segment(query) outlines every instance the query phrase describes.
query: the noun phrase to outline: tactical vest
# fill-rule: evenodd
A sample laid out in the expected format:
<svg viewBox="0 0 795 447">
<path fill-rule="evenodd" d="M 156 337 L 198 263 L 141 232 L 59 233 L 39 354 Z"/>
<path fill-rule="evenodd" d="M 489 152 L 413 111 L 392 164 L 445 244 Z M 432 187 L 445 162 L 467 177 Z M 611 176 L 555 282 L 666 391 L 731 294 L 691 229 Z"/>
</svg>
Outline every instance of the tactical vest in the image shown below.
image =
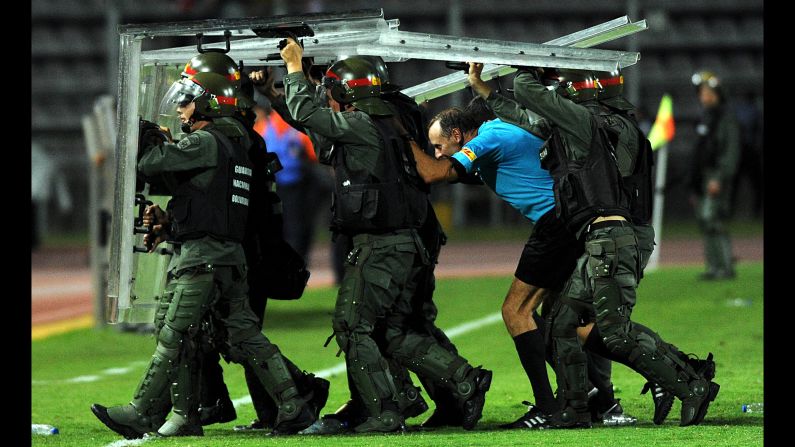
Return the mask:
<svg viewBox="0 0 795 447">
<path fill-rule="evenodd" d="M 622 177 L 622 182 L 625 190 L 629 197 L 629 205 L 632 222 L 637 225 L 644 225 L 650 223 L 653 209 L 653 187 L 652 178 L 653 154 L 650 142 L 639 128 L 634 117 L 625 113 L 620 113 L 636 130 L 638 135 L 637 148 L 633 172 L 629 175 Z M 607 130 L 612 142 L 616 148 L 620 130 L 617 125 L 612 128 L 601 115 L 594 115 Z"/>
<path fill-rule="evenodd" d="M 568 229 L 575 233 L 590 220 L 599 216 L 619 215 L 629 219 L 629 197 L 625 191 L 615 158 L 614 149 L 605 128 L 599 125 L 597 119 L 591 119 L 592 137 L 588 156 L 578 160 L 569 160 L 558 126 L 553 125 L 551 137 L 545 142 L 541 152 L 541 166 L 549 171 L 554 181 L 553 189 L 555 198 L 556 216 L 564 221 Z"/>
<path fill-rule="evenodd" d="M 197 173 L 191 172 L 182 174 L 176 191 L 168 206 L 172 216 L 172 233 L 177 241 L 183 241 L 200 238 L 209 235 L 217 239 L 241 242 L 244 237 L 248 215 L 252 173 L 252 167 L 245 150 L 238 144 L 234 144 L 217 129 L 205 129 L 216 138 L 218 157 L 218 161 L 213 179 L 205 191 L 190 183 L 190 178 Z"/>
<path fill-rule="evenodd" d="M 382 117 L 370 116 L 379 133 L 381 146 L 373 172 L 352 171 L 346 164 L 344 147 L 338 146 L 331 156 L 331 164 L 335 171 L 335 187 L 332 204 L 332 222 L 331 227 L 333 231 L 349 234 L 366 232 L 371 233 L 380 233 L 409 228 L 419 228 L 425 222 L 427 215 L 427 194 L 421 190 L 425 185 L 416 170 L 416 166 L 409 157 L 411 150 L 407 142 L 398 135 L 391 117 Z M 378 178 L 372 173 L 380 173 L 385 178 Z"/>
</svg>

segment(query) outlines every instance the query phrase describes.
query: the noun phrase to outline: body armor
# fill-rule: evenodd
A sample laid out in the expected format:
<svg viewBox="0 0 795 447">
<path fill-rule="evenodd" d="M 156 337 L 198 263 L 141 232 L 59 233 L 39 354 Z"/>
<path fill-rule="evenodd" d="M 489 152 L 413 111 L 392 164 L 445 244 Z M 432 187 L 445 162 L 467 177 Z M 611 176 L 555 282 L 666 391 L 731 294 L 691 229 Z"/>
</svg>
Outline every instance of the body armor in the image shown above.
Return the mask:
<svg viewBox="0 0 795 447">
<path fill-rule="evenodd" d="M 392 231 L 397 229 L 418 228 L 424 223 L 427 216 L 427 194 L 414 164 L 409 158 L 410 150 L 407 146 L 407 142 L 399 136 L 390 118 L 371 117 L 381 136 L 382 149 L 379 155 L 375 172 L 381 174 L 384 178 L 377 178 L 373 173 L 350 170 L 346 164 L 344 154 L 344 148 L 338 148 L 332 156 L 331 163 L 334 168 L 336 180 L 332 208 L 333 213 L 332 230 L 350 234 L 362 232 L 377 233 Z"/>
<path fill-rule="evenodd" d="M 179 176 L 179 185 L 168 207 L 173 217 L 172 233 L 177 241 L 182 241 L 199 238 L 209 235 L 221 240 L 230 240 L 239 242 L 243 240 L 248 215 L 252 173 L 252 167 L 244 149 L 233 143 L 219 131 L 211 129 L 207 130 L 217 139 L 218 161 L 214 178 L 206 190 L 199 189 L 191 183 L 188 177 L 195 173 L 187 172 Z"/>
<path fill-rule="evenodd" d="M 619 215 L 629 219 L 629 197 L 626 192 L 616 163 L 613 146 L 607 134 L 607 130 L 595 119 L 591 121 L 593 136 L 587 157 L 577 160 L 568 160 L 558 125 L 552 127 L 552 134 L 541 150 L 541 166 L 549 171 L 554 180 L 554 191 L 556 207 L 556 216 L 564 220 L 569 230 L 576 233 L 584 225 L 597 216 Z"/>
</svg>

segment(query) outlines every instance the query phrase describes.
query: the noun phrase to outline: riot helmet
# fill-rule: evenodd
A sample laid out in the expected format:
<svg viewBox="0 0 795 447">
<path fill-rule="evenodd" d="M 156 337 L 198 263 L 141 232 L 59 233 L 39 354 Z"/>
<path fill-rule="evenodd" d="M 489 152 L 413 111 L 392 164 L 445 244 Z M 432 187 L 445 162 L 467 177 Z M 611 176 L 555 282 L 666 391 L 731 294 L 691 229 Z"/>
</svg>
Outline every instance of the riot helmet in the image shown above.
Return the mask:
<svg viewBox="0 0 795 447">
<path fill-rule="evenodd" d="M 368 114 L 375 115 L 391 115 L 392 111 L 380 97 L 382 90 L 382 80 L 379 74 L 379 69 L 373 62 L 372 58 L 367 56 L 353 56 L 334 63 L 326 72 L 322 82 L 323 86 L 330 92 L 332 98 L 341 104 L 350 104 Z M 386 66 L 381 71 L 386 74 Z"/>
<path fill-rule="evenodd" d="M 223 76 L 229 80 L 237 87 L 240 85 L 241 75 L 239 68 L 235 61 L 225 54 L 217 51 L 208 51 L 194 56 L 185 66 L 182 73 L 182 77 L 190 77 L 198 73 L 207 72 L 215 73 Z"/>
<path fill-rule="evenodd" d="M 623 97 L 624 79 L 623 75 L 618 68 L 614 71 L 610 72 L 595 72 L 597 79 L 597 100 L 606 105 L 621 110 L 630 110 L 636 107 Z"/>
<path fill-rule="evenodd" d="M 230 80 L 219 74 L 208 72 L 199 72 L 194 75 L 174 82 L 169 90 L 163 98 L 160 105 L 160 115 L 167 116 L 175 116 L 177 107 L 184 107 L 192 102 L 196 105 L 191 120 L 230 116 L 234 116 L 237 106 L 236 89 Z"/>
<path fill-rule="evenodd" d="M 597 72 L 589 70 L 581 70 L 554 68 L 545 68 L 540 81 L 550 90 L 554 91 L 561 96 L 569 99 L 576 103 L 578 103 L 596 99 L 598 94 L 598 81 Z"/>
</svg>

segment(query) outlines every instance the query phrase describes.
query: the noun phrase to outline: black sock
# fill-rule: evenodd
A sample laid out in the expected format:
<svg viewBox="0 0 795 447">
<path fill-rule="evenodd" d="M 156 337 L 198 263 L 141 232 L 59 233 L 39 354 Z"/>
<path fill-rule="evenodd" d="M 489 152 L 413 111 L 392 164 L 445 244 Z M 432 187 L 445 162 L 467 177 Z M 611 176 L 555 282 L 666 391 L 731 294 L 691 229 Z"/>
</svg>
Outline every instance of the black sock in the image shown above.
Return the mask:
<svg viewBox="0 0 795 447">
<path fill-rule="evenodd" d="M 522 365 L 525 370 L 532 387 L 536 405 L 543 413 L 550 414 L 556 411 L 558 407 L 548 379 L 545 360 L 545 348 L 542 331 L 535 329 L 513 337 L 517 352 Z"/>
</svg>

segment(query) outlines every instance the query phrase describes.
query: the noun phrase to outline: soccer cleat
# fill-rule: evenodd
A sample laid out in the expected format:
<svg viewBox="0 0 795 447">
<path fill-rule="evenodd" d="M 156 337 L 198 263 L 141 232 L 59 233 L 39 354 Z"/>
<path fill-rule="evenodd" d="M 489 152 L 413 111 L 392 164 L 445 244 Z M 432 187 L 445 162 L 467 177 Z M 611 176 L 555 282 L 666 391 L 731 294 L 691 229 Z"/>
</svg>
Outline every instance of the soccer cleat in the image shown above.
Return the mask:
<svg viewBox="0 0 795 447">
<path fill-rule="evenodd" d="M 637 418 L 630 415 L 625 414 L 621 405 L 620 404 L 620 399 L 616 399 L 615 404 L 605 412 L 601 414 L 600 419 L 593 422 L 602 422 L 603 425 L 608 426 L 626 426 L 635 425 L 637 421 Z"/>
<path fill-rule="evenodd" d="M 654 412 L 653 421 L 655 425 L 661 425 L 667 417 L 670 412 L 676 395 L 667 391 L 659 385 L 647 381 L 640 394 L 645 394 L 651 390 L 654 404 Z"/>
<path fill-rule="evenodd" d="M 591 417 L 590 411 L 586 409 L 579 411 L 571 407 L 567 407 L 546 417 L 546 421 L 537 428 L 542 429 L 564 429 L 587 428 L 592 428 Z"/>
<path fill-rule="evenodd" d="M 545 428 L 546 423 L 549 416 L 545 414 L 536 406 L 527 401 L 523 401 L 523 405 L 528 405 L 528 411 L 514 422 L 505 424 L 499 425 L 500 428 L 509 429 L 523 428 L 526 429 L 538 429 Z"/>
<path fill-rule="evenodd" d="M 262 431 L 266 430 L 270 427 L 258 419 L 254 419 L 250 424 L 244 425 L 237 425 L 232 429 L 235 431 Z"/>
</svg>

